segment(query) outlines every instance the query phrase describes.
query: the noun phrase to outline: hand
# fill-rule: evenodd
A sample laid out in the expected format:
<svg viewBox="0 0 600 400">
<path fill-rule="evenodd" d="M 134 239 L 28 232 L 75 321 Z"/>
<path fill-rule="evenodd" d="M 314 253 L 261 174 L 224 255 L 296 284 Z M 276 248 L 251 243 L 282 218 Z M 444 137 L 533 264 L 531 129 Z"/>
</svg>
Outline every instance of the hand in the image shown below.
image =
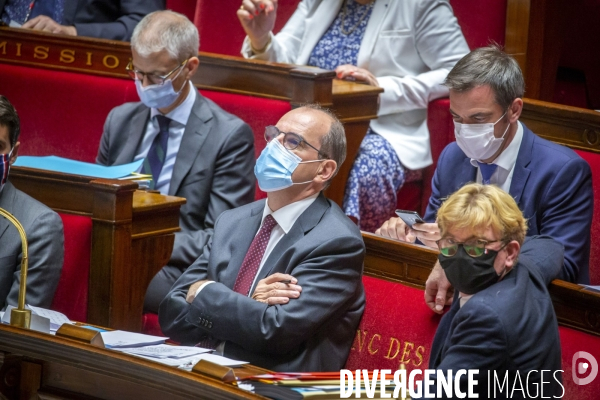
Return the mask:
<svg viewBox="0 0 600 400">
<path fill-rule="evenodd" d="M 61 34 L 73 36 L 77 36 L 77 32 L 75 26 L 64 26 L 59 24 L 49 17 L 44 15 L 40 15 L 23 24 L 22 28 L 44 31 L 53 33 L 57 34 Z"/>
<path fill-rule="evenodd" d="M 445 305 L 451 305 L 453 300 L 453 289 L 450 283 L 447 279 L 444 271 L 438 261 L 437 261 L 426 282 L 425 297 L 425 301 L 428 307 L 438 314 L 441 314 Z"/>
<path fill-rule="evenodd" d="M 416 239 L 413 231 L 406 225 L 402 219 L 394 217 L 384 223 L 375 233 L 382 236 L 406 242 L 414 243 Z"/>
<path fill-rule="evenodd" d="M 288 303 L 290 299 L 294 299 L 299 297 L 302 289 L 297 283 L 297 279 L 288 274 L 276 273 L 262 280 L 259 281 L 251 298 L 269 305 L 284 304 Z M 283 283 L 282 280 L 290 280 L 290 283 Z"/>
<path fill-rule="evenodd" d="M 338 79 L 352 80 L 361 82 L 373 86 L 379 87 L 376 77 L 372 73 L 365 69 L 357 67 L 352 65 L 346 64 L 337 67 L 335 71 Z"/>
<path fill-rule="evenodd" d="M 208 281 L 206 280 L 201 280 L 191 285 L 186 296 L 186 301 L 191 304 L 195 298 L 196 296 L 196 292 L 200 286 L 206 282 Z"/>
<path fill-rule="evenodd" d="M 437 250 L 438 248 L 436 241 L 442 238 L 441 237 L 439 227 L 436 223 L 415 223 L 410 230 L 410 234 L 415 236 L 425 245 L 429 247 L 433 248 Z"/>
<path fill-rule="evenodd" d="M 237 11 L 237 15 L 244 30 L 249 38 L 254 49 L 262 49 L 266 47 L 270 37 L 270 33 L 274 28 L 277 12 L 277 0 L 243 0 L 241 6 Z"/>
</svg>

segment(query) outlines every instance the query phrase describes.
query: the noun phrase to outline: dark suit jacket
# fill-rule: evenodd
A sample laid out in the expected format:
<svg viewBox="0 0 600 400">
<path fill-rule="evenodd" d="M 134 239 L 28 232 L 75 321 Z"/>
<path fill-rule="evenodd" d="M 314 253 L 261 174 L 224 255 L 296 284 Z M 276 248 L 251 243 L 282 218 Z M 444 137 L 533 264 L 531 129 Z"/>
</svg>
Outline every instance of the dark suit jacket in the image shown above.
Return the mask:
<svg viewBox="0 0 600 400">
<path fill-rule="evenodd" d="M 473 295 L 461 309 L 456 296 L 451 309 L 442 317 L 432 344 L 429 368 L 438 370 L 479 369 L 482 383 L 488 370 L 495 370 L 502 378 L 505 371 L 519 371 L 524 385 L 529 370 L 552 370 L 543 376 L 544 385 L 544 396 L 560 395 L 562 390 L 551 374 L 561 369 L 561 348 L 557 321 L 547 286 L 559 273 L 562 266 L 563 247 L 550 237 L 532 237 L 527 240 L 522 249 L 517 266 L 499 282 Z M 529 383 L 540 383 L 541 376 L 531 374 Z M 487 393 L 487 385 L 484 385 L 482 393 Z M 512 389 L 514 380 L 507 385 Z"/>
<path fill-rule="evenodd" d="M 537 235 L 548 235 L 564 245 L 565 250 L 564 265 L 560 278 L 572 282 L 589 283 L 590 228 L 593 214 L 593 194 L 590 168 L 587 162 L 570 149 L 543 139 L 536 135 L 523 124 L 523 137 L 516 163 L 509 192 L 513 196 L 528 222 L 528 236 Z M 437 211 L 444 199 L 467 183 L 475 181 L 477 170 L 454 141 L 444 149 L 439 159 L 432 183 L 432 192 L 424 219 L 429 222 L 435 222 Z"/>
<path fill-rule="evenodd" d="M 265 199 L 224 213 L 217 222 L 214 236 L 202 255 L 178 280 L 160 306 L 159 319 L 163 332 L 176 340 L 186 344 L 195 344 L 208 335 L 225 342 L 224 355 L 278 371 L 337 371 L 344 365 L 364 309 L 365 300 L 361 277 L 365 249 L 360 232 L 335 204 L 321 194 L 298 219 L 291 229 L 275 247 L 259 273 L 256 281 L 278 272 L 290 274 L 297 278 L 302 290 L 301 296 L 284 305 L 269 306 L 237 293 L 232 290 L 242 262 L 261 222 Z M 186 294 L 191 284 L 204 279 L 216 281 L 204 287 L 191 305 L 186 302 Z"/>
<path fill-rule="evenodd" d="M 186 198 L 187 202 L 182 207 L 180 213 L 180 226 L 182 231 L 176 233 L 175 244 L 169 264 L 183 268 L 189 266 L 201 253 L 213 231 L 214 224 L 218 216 L 224 211 L 253 201 L 255 190 L 255 177 L 253 171 L 255 162 L 253 133 L 250 127 L 237 117 L 224 111 L 214 103 L 198 94 L 184 132 L 173 170 L 168 194 Z M 105 165 L 118 165 L 132 162 L 143 137 L 150 114 L 150 109 L 141 103 L 127 103 L 112 110 L 107 117 L 96 162 Z"/>
<path fill-rule="evenodd" d="M 41 203 L 15 188 L 9 180 L 0 193 L 0 207 L 11 213 L 23 225 L 28 241 L 28 267 L 26 303 L 46 308 L 50 308 L 60 277 L 63 264 L 64 252 L 64 239 L 62 219 L 56 213 Z M 0 217 L 0 310 L 9 304 L 17 307 L 22 255 L 21 239 L 15 227 L 5 217 Z"/>
<path fill-rule="evenodd" d="M 77 30 L 78 36 L 86 36 L 99 38 L 129 41 L 136 25 L 144 16 L 152 12 L 165 9 L 165 0 L 65 0 L 63 25 L 69 26 L 74 25 Z M 1 11 L 8 0 L 0 0 L 0 9 Z"/>
</svg>

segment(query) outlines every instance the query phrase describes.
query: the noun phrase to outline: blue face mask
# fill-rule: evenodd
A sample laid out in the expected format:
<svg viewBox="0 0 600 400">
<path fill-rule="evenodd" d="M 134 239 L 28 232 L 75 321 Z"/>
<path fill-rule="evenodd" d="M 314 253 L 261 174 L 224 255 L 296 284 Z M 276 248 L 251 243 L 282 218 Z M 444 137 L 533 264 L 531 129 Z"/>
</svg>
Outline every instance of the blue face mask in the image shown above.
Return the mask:
<svg viewBox="0 0 600 400">
<path fill-rule="evenodd" d="M 288 150 L 277 140 L 273 138 L 267 145 L 257 160 L 254 170 L 260 189 L 265 192 L 270 192 L 284 189 L 296 184 L 304 184 L 312 182 L 312 180 L 298 183 L 293 182 L 291 176 L 299 164 L 307 163 L 320 162 L 325 160 L 320 160 L 302 161 L 300 157 Z"/>
<path fill-rule="evenodd" d="M 155 109 L 165 108 L 173 104 L 187 83 L 187 81 L 177 93 L 173 87 L 173 80 L 174 78 L 175 80 L 183 68 L 171 79 L 165 80 L 163 84 L 161 85 L 156 84 L 143 87 L 142 82 L 136 78 L 135 82 L 138 95 L 143 104 L 150 108 L 157 108 Z"/>
<path fill-rule="evenodd" d="M 12 149 L 8 154 L 0 154 L 0 193 L 7 181 L 10 167 L 10 161 L 12 153 Z"/>
</svg>

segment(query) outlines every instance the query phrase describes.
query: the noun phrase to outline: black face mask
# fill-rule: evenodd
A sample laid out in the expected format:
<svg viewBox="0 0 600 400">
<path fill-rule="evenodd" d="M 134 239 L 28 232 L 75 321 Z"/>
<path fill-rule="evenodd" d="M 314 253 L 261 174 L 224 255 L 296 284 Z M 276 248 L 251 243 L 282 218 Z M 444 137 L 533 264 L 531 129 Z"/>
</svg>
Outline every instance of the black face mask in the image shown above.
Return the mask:
<svg viewBox="0 0 600 400">
<path fill-rule="evenodd" d="M 487 249 L 485 253 L 478 257 L 474 258 L 467 254 L 462 245 L 459 245 L 458 251 L 454 256 L 448 257 L 440 253 L 438 257 L 440 263 L 445 272 L 447 278 L 456 290 L 467 295 L 471 295 L 485 289 L 498 281 L 500 277 L 496 272 L 494 268 L 494 262 L 497 255 L 498 251 Z"/>
</svg>

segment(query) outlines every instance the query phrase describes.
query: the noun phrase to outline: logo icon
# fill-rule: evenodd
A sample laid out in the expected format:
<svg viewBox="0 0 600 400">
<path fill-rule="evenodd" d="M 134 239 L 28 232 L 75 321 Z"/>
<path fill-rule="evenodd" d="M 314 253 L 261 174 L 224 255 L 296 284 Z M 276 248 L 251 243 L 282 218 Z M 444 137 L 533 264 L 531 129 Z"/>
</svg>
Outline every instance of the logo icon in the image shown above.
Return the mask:
<svg viewBox="0 0 600 400">
<path fill-rule="evenodd" d="M 572 377 L 574 382 L 578 385 L 586 385 L 592 382 L 596 377 L 598 373 L 598 364 L 596 359 L 589 353 L 584 351 L 580 351 L 575 353 L 572 359 Z M 588 376 L 584 378 L 579 378 L 578 375 L 585 375 L 588 371 L 590 371 Z M 587 362 L 577 361 L 584 358 Z"/>
</svg>

